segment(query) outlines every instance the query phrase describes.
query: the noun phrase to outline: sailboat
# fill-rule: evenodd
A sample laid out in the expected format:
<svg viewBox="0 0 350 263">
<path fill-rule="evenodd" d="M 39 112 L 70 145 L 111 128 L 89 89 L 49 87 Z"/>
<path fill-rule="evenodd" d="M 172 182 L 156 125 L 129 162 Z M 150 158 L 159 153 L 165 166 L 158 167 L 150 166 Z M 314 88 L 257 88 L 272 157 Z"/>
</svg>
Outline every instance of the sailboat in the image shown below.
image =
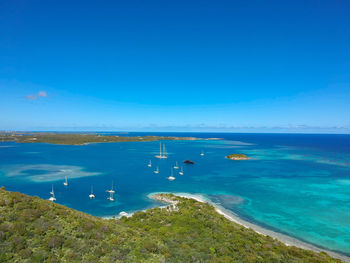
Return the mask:
<svg viewBox="0 0 350 263">
<path fill-rule="evenodd" d="M 113 194 L 116 192 L 113 190 L 113 183 L 114 183 L 112 180 L 112 186 L 110 190 L 106 190 L 106 192 Z"/>
<path fill-rule="evenodd" d="M 107 199 L 111 201 L 115 201 L 113 196 L 115 192 L 113 189 L 113 182 L 112 180 L 112 185 L 111 189 L 106 191 L 107 192 L 110 194 L 108 198 Z"/>
<path fill-rule="evenodd" d="M 183 175 L 184 174 L 183 171 L 183 167 L 181 165 L 181 170 L 179 171 L 179 175 Z"/>
<path fill-rule="evenodd" d="M 171 181 L 175 180 L 176 179 L 173 175 L 173 169 L 171 169 L 171 177 L 170 175 L 167 179 Z"/>
<path fill-rule="evenodd" d="M 162 143 L 160 143 L 160 151 L 159 155 L 156 155 L 155 157 L 160 159 L 164 159 L 167 158 L 166 152 L 165 150 L 165 146 L 163 143 L 163 153 L 162 150 Z"/>
<path fill-rule="evenodd" d="M 152 166 L 151 161 L 152 160 L 150 160 L 148 165 L 146 166 L 151 167 Z"/>
<path fill-rule="evenodd" d="M 167 154 L 165 146 L 165 144 L 163 144 L 163 154 L 164 158 L 167 158 Z"/>
<path fill-rule="evenodd" d="M 91 194 L 89 196 L 90 199 L 94 199 L 95 197 L 95 195 L 93 193 L 93 186 L 91 186 Z"/>
<path fill-rule="evenodd" d="M 56 200 L 54 192 L 53 186 L 52 184 L 52 189 L 50 193 L 51 195 L 52 196 L 48 199 L 52 202 L 56 201 Z"/>
<path fill-rule="evenodd" d="M 172 168 L 177 169 L 179 168 L 178 163 L 177 161 L 174 167 Z"/>
<path fill-rule="evenodd" d="M 64 184 L 63 182 L 64 186 L 68 186 L 67 176 L 65 176 L 65 181 Z"/>
<path fill-rule="evenodd" d="M 200 155 L 203 156 L 204 156 L 204 152 L 202 151 Z"/>
<path fill-rule="evenodd" d="M 115 200 L 113 196 L 113 193 L 110 193 L 110 196 L 107 198 L 108 200 L 114 202 L 112 201 L 116 201 Z"/>
<path fill-rule="evenodd" d="M 156 174 L 160 173 L 159 172 L 159 167 L 157 165 L 157 169 L 153 172 Z"/>
</svg>

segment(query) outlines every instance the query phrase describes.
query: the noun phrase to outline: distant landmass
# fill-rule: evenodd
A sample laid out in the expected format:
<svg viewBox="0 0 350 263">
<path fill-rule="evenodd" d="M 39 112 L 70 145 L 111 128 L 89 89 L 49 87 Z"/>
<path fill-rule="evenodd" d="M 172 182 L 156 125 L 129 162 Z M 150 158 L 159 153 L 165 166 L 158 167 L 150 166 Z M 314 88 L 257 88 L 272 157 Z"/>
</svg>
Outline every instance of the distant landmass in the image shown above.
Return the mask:
<svg viewBox="0 0 350 263">
<path fill-rule="evenodd" d="M 74 145 L 82 145 L 86 144 L 91 143 L 132 142 L 152 141 L 167 140 L 198 140 L 202 138 L 188 137 L 148 136 L 123 136 L 109 135 L 74 133 L 45 133 L 39 132 L 37 133 L 6 133 L 0 134 L 0 141 L 15 141 L 19 143 L 49 143 L 53 144 Z"/>
<path fill-rule="evenodd" d="M 104 219 L 92 216 L 37 197 L 32 197 L 16 192 L 10 192 L 1 187 L 0 192 L 0 207 L 1 211 L 0 222 L 0 262 L 316 262 L 342 262 L 341 260 L 332 258 L 324 252 L 317 253 L 292 246 L 287 246 L 273 238 L 259 234 L 229 220 L 216 212 L 213 206 L 190 199 L 180 197 L 169 194 L 159 194 L 152 197 L 171 204 L 163 208 L 158 207 L 142 212 L 136 212 L 130 217 L 123 217 L 119 219 Z"/>
</svg>

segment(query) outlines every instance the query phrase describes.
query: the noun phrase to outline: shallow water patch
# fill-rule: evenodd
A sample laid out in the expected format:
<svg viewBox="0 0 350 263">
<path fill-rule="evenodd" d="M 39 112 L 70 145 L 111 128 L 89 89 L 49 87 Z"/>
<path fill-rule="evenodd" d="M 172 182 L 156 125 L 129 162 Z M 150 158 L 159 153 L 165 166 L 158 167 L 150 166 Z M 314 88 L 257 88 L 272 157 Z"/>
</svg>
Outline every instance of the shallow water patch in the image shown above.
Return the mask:
<svg viewBox="0 0 350 263">
<path fill-rule="evenodd" d="M 77 178 L 89 176 L 95 176 L 101 174 L 97 172 L 90 172 L 84 171 L 84 168 L 79 166 L 64 165 L 42 164 L 34 164 L 32 165 L 9 165 L 1 167 L 0 168 L 4 175 L 8 177 L 19 177 L 23 179 L 35 182 L 47 182 L 52 181 L 63 180 L 66 176 L 69 178 Z"/>
</svg>

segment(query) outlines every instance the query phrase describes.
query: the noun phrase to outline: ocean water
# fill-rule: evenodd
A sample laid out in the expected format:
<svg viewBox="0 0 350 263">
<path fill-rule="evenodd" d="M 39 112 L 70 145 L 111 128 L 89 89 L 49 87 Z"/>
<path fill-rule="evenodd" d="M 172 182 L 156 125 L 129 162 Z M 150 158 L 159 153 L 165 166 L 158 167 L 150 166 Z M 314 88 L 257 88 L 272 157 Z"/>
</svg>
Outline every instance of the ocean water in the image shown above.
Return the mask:
<svg viewBox="0 0 350 263">
<path fill-rule="evenodd" d="M 53 185 L 58 203 L 98 216 L 117 216 L 121 211 L 130 212 L 160 205 L 146 196 L 153 192 L 184 192 L 201 194 L 247 220 L 273 230 L 283 233 L 324 248 L 350 255 L 350 135 L 257 134 L 199 133 L 163 133 L 160 135 L 193 136 L 207 138 L 211 137 L 222 138 L 221 140 L 177 141 L 164 141 L 170 158 L 161 160 L 154 157 L 159 152 L 159 142 L 104 143 L 75 146 L 44 144 L 20 144 L 13 142 L 0 142 L 0 184 L 12 191 L 17 191 L 47 199 Z M 245 161 L 232 161 L 224 157 L 232 153 L 245 153 L 252 159 Z M 175 181 L 167 180 L 176 161 L 183 166 L 184 175 L 178 175 L 178 170 L 174 170 Z M 116 202 L 108 201 L 106 191 L 114 181 Z M 88 197 L 92 185 L 97 199 L 91 200 Z M 195 165 L 186 165 L 181 162 L 186 159 L 194 160 Z M 63 185 L 65 175 L 68 177 L 68 187 Z M 159 165 L 160 174 L 154 174 L 153 170 Z M 152 167 L 146 167 L 151 159 Z M 199 155 L 204 150 L 205 156 Z"/>
</svg>

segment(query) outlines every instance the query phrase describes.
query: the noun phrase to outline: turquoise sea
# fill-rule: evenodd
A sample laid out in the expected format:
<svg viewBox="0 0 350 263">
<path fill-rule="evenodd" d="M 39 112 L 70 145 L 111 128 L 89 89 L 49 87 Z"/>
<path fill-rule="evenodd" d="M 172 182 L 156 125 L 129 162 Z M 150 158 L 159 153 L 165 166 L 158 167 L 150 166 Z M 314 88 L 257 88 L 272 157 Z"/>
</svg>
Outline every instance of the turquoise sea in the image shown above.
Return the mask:
<svg viewBox="0 0 350 263">
<path fill-rule="evenodd" d="M 75 146 L 44 144 L 21 144 L 13 142 L 0 142 L 0 184 L 12 191 L 17 191 L 47 199 L 53 185 L 58 203 L 98 216 L 117 216 L 121 211 L 130 212 L 160 205 L 146 196 L 153 192 L 178 192 L 199 193 L 249 221 L 327 249 L 350 255 L 350 135 L 257 134 L 201 133 L 156 133 L 160 135 L 191 136 L 204 138 L 215 137 L 223 140 L 175 141 L 164 141 L 170 158 L 160 160 L 154 157 L 159 151 L 159 142 L 104 143 Z M 245 161 L 232 161 L 224 157 L 232 153 L 245 153 L 252 159 Z M 176 161 L 184 167 L 184 175 L 178 175 L 178 170 L 174 170 L 175 181 L 167 180 Z M 116 188 L 115 202 L 108 201 L 106 190 L 111 187 L 113 180 Z M 92 185 L 97 199 L 88 199 Z M 186 159 L 194 160 L 195 165 L 186 165 L 181 162 Z M 68 187 L 63 186 L 65 176 L 68 176 Z M 159 174 L 152 173 L 159 165 Z M 126 135 L 144 135 L 144 133 L 131 133 Z M 146 165 L 152 160 L 152 168 Z M 204 150 L 204 156 L 199 155 Z"/>
</svg>

